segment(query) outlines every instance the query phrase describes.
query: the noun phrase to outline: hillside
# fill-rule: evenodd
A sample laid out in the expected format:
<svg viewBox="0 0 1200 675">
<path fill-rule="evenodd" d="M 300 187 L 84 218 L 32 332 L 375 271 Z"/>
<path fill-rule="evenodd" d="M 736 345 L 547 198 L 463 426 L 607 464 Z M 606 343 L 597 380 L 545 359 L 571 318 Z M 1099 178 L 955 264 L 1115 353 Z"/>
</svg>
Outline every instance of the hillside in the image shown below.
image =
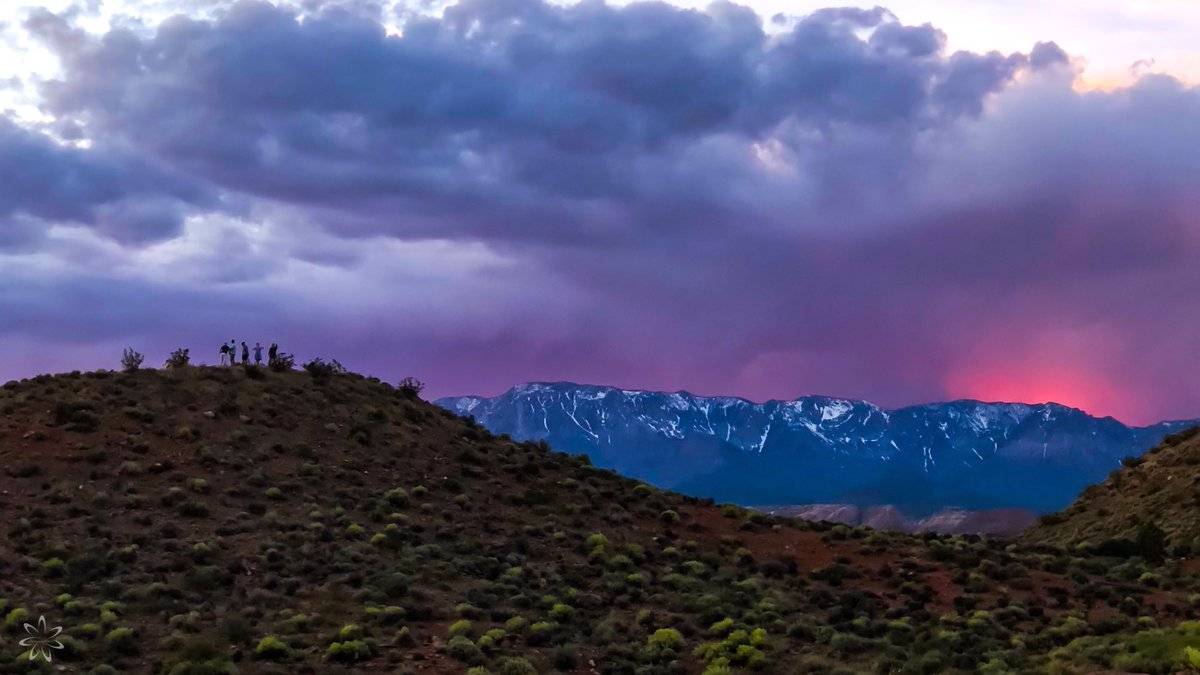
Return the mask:
<svg viewBox="0 0 1200 675">
<path fill-rule="evenodd" d="M 810 505 L 766 506 L 759 508 L 767 513 L 813 521 L 826 521 L 855 526 L 863 526 L 875 529 L 915 533 L 928 532 L 938 532 L 944 534 L 983 534 L 1002 537 L 1010 537 L 1020 534 L 1034 523 L 1037 515 L 1028 511 L 1013 509 L 970 511 L 947 509 L 920 519 L 907 518 L 895 508 L 887 505 L 864 508 L 847 504 L 812 504 Z"/>
<path fill-rule="evenodd" d="M 0 672 L 31 672 L 17 641 L 40 614 L 63 630 L 50 672 L 243 673 L 387 672 L 412 673 L 708 673 L 996 672 L 1051 667 L 1070 672 L 1125 666 L 1158 673 L 1181 663 L 1183 646 L 1200 643 L 1184 620 L 1196 617 L 1197 580 L 1171 567 L 1017 547 L 976 537 L 911 536 L 783 519 L 663 492 L 539 445 L 502 438 L 387 384 L 349 374 L 316 379 L 305 373 L 188 367 L 179 370 L 45 376 L 0 387 Z M 1151 653 L 1129 649 L 1148 641 L 1171 645 Z"/>
<path fill-rule="evenodd" d="M 1103 483 L 1089 487 L 1064 511 L 1042 518 L 1038 525 L 1025 533 L 1021 539 L 1031 543 L 1046 543 L 1069 547 L 1083 546 L 1136 547 L 1139 540 L 1151 539 L 1150 544 L 1158 547 L 1156 529 L 1165 535 L 1165 552 L 1183 555 L 1200 554 L 1200 428 L 1194 428 L 1169 437 L 1141 457 L 1127 461 L 1122 468 L 1113 472 Z"/>
<path fill-rule="evenodd" d="M 944 510 L 1022 509 L 1042 513 L 1062 509 L 1086 486 L 1103 479 L 1125 457 L 1138 454 L 1192 422 L 1168 422 L 1133 428 L 1110 417 L 1099 418 L 1060 404 L 987 403 L 967 400 L 885 409 L 867 402 L 818 396 L 757 403 L 734 397 L 705 397 L 683 392 L 656 392 L 559 382 L 522 384 L 493 399 L 471 396 L 440 399 L 438 403 L 460 414 L 472 416 L 488 429 L 522 440 L 543 440 L 564 451 L 587 454 L 596 464 L 670 489 L 750 506 L 765 505 L 848 504 L 861 507 L 893 506 L 909 519 L 918 520 Z"/>
</svg>

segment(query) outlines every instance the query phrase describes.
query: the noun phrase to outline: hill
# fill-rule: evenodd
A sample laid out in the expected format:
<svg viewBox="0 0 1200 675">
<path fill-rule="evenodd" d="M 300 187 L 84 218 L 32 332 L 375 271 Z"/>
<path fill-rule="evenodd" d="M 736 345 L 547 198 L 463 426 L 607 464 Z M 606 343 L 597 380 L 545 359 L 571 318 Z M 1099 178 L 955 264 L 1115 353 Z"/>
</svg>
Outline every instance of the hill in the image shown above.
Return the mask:
<svg viewBox="0 0 1200 675">
<path fill-rule="evenodd" d="M 1023 509 L 1043 514 L 1063 508 L 1086 486 L 1103 479 L 1125 457 L 1138 454 L 1193 422 L 1168 422 L 1133 428 L 1110 417 L 1099 418 L 1061 404 L 988 403 L 968 400 L 886 409 L 864 401 L 815 396 L 757 403 L 734 397 L 709 397 L 558 382 L 524 384 L 492 399 L 472 396 L 441 399 L 438 403 L 458 413 L 475 417 L 485 428 L 523 440 L 544 440 L 560 450 L 586 454 L 598 465 L 671 489 L 744 505 L 847 504 L 860 507 L 895 506 L 907 519 L 918 520 L 944 510 Z"/>
<path fill-rule="evenodd" d="M 1024 541 L 1039 544 L 1044 543 L 1067 547 L 1104 547 L 1139 552 L 1145 545 L 1162 551 L 1150 554 L 1200 555 L 1200 427 L 1168 436 L 1163 442 L 1140 457 L 1128 460 L 1102 483 L 1089 487 L 1064 511 L 1042 518 L 1038 525 L 1021 536 Z"/>
<path fill-rule="evenodd" d="M 410 673 L 708 673 L 998 672 L 1131 666 L 1152 673 L 1178 666 L 1193 638 L 1197 581 L 1174 567 L 1021 547 L 977 537 L 912 536 L 779 518 L 661 491 L 540 445 L 498 436 L 385 383 L 353 375 L 184 367 L 169 371 L 76 373 L 7 383 L 0 393 L 0 672 L 290 673 L 387 672 Z M 29 662 L 17 643 L 40 615 L 63 630 L 53 666 Z M 1140 643 L 1170 646 L 1138 652 Z"/>
<path fill-rule="evenodd" d="M 947 509 L 920 519 L 907 518 L 895 508 L 887 505 L 864 508 L 846 504 L 812 504 L 806 505 L 772 506 L 758 507 L 767 513 L 816 521 L 827 521 L 855 526 L 864 526 L 876 529 L 916 533 L 927 532 L 937 532 L 945 534 L 984 534 L 1003 537 L 1016 536 L 1032 525 L 1036 519 L 1036 515 L 1029 511 L 1009 509 L 970 511 Z"/>
</svg>

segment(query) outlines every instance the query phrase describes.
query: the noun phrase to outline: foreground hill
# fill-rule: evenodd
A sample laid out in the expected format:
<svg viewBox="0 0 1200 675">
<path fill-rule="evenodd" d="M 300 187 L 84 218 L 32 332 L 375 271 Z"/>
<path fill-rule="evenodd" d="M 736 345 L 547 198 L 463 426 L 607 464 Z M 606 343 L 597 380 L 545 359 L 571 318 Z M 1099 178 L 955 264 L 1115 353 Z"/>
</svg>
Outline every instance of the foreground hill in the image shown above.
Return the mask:
<svg viewBox="0 0 1200 675">
<path fill-rule="evenodd" d="M 703 673 L 1006 672 L 1040 668 L 1072 672 L 1115 666 L 1160 673 L 1184 663 L 1184 647 L 1200 640 L 1194 629 L 1196 580 L 1173 567 L 1023 548 L 973 537 L 918 537 L 784 519 L 662 492 L 539 445 L 496 436 L 401 389 L 353 375 L 321 376 L 236 369 L 186 368 L 168 372 L 94 373 L 35 378 L 0 389 L 0 672 L 30 672 L 18 640 L 39 615 L 63 629 L 53 668 L 64 672 L 231 673 L 329 673 L 363 671 L 410 673 Z"/>
<path fill-rule="evenodd" d="M 629 390 L 569 383 L 524 384 L 492 399 L 471 396 L 441 399 L 438 403 L 460 414 L 470 415 L 495 433 L 506 433 L 523 440 L 545 440 L 558 449 L 586 454 L 598 465 L 682 492 L 748 505 L 800 505 L 823 503 L 894 507 L 914 520 L 948 508 L 973 510 L 1018 509 L 1045 512 L 1061 509 L 1084 487 L 1102 479 L 1127 456 L 1136 455 L 1192 423 L 1174 422 L 1131 428 L 1110 417 L 1095 418 L 1077 409 L 1051 403 L 1034 405 L 959 401 L 885 410 L 868 402 L 815 396 L 757 404 L 740 398 Z"/>
<path fill-rule="evenodd" d="M 1071 547 L 1079 546 L 1138 549 L 1145 546 L 1163 549 L 1157 553 L 1200 554 L 1200 428 L 1194 428 L 1169 437 L 1141 457 L 1126 461 L 1124 467 L 1112 473 L 1103 483 L 1089 487 L 1063 512 L 1041 518 L 1039 525 L 1022 535 L 1025 541 Z"/>
</svg>

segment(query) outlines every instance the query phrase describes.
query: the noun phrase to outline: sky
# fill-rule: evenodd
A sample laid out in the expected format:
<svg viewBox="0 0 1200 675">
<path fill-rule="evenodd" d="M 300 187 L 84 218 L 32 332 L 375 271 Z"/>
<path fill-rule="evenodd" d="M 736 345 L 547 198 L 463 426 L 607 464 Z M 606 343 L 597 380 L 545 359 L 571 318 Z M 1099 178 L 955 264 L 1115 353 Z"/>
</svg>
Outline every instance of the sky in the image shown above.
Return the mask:
<svg viewBox="0 0 1200 675">
<path fill-rule="evenodd" d="M 123 347 L 134 346 L 156 364 L 178 345 L 211 364 L 223 340 L 275 341 L 302 360 L 320 355 L 392 381 L 409 374 L 428 382 L 428 395 L 493 394 L 530 380 L 564 380 L 765 399 L 816 393 L 861 398 L 889 407 L 954 398 L 1059 402 L 1135 423 L 1200 416 L 1200 264 L 1200 49 L 1188 44 L 1200 28 L 1200 6 L 1193 2 L 909 1 L 832 8 L 807 0 L 699 3 L 509 0 L 335 1 L 64 0 L 36 5 L 3 3 L 0 17 L 0 379 L 116 365 Z"/>
</svg>

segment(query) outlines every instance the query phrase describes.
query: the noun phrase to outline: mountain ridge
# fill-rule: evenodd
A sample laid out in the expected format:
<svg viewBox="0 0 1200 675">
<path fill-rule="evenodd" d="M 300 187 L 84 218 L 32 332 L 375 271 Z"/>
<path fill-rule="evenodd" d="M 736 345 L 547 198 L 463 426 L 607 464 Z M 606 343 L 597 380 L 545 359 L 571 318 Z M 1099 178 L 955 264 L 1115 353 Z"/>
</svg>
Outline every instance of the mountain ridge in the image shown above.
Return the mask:
<svg viewBox="0 0 1200 675">
<path fill-rule="evenodd" d="M 559 448 L 588 455 L 597 463 L 665 487 L 742 504 L 848 503 L 863 506 L 895 504 L 911 515 L 924 516 L 945 508 L 981 509 L 1022 508 L 1042 512 L 1060 509 L 1084 486 L 1103 477 L 1126 456 L 1138 454 L 1167 435 L 1197 423 L 1191 420 L 1166 421 L 1144 426 L 1127 426 L 1111 416 L 1095 417 L 1078 408 L 1052 402 L 1034 404 L 963 399 L 886 409 L 868 401 L 819 395 L 756 402 L 738 396 L 699 396 L 686 391 L 662 392 L 560 381 L 538 381 L 518 385 L 495 397 L 470 396 L 444 397 L 435 402 L 457 413 L 474 416 L 490 430 L 524 440 L 546 440 Z"/>
</svg>

